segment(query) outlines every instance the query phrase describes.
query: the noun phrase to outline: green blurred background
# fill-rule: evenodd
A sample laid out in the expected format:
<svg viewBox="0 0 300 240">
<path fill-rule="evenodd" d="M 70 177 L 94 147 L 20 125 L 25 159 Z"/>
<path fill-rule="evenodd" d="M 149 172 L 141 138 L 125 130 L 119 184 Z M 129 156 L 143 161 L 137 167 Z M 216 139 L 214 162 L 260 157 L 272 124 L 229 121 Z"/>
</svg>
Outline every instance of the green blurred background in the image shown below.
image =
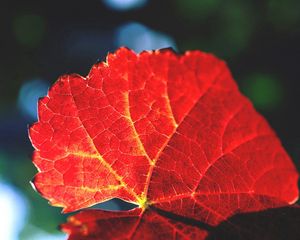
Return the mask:
<svg viewBox="0 0 300 240">
<path fill-rule="evenodd" d="M 0 240 L 31 239 L 65 239 L 65 235 L 57 231 L 57 225 L 65 220 L 65 216 L 60 214 L 60 209 L 52 207 L 33 190 L 29 183 L 36 171 L 31 162 L 32 148 L 27 136 L 27 125 L 36 121 L 36 104 L 38 97 L 45 95 L 49 86 L 62 74 L 75 72 L 86 76 L 92 64 L 120 46 L 125 45 L 138 52 L 144 49 L 171 47 L 180 52 L 190 49 L 199 49 L 213 53 L 226 60 L 241 89 L 253 102 L 256 107 L 268 120 L 277 133 L 299 169 L 300 143 L 300 45 L 300 0 L 294 0 L 166 0 L 162 1 L 146 0 L 136 0 L 44 1 L 22 1 L 13 0 L 3 5 L 1 17 L 1 54 L 0 75 L 1 79 L 0 96 L 0 223 L 1 227 Z M 118 208 L 119 206 L 115 201 L 101 207 Z"/>
</svg>

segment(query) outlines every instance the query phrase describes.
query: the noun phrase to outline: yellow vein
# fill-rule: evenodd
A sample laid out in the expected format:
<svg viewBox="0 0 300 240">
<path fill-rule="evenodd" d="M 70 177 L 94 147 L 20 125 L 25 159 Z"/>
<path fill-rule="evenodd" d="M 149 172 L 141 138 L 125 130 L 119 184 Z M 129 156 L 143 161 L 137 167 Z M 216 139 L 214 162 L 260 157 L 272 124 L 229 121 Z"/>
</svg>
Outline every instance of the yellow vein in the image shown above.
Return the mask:
<svg viewBox="0 0 300 240">
<path fill-rule="evenodd" d="M 164 144 L 159 151 L 156 156 L 153 160 L 151 166 L 150 166 L 146 181 L 146 184 L 144 190 L 142 194 L 143 197 L 146 197 L 148 193 L 149 187 L 149 185 L 153 171 L 155 165 L 161 154 L 165 149 L 168 144 L 175 133 L 177 129 L 176 127 L 173 132 L 170 136 L 165 142 Z M 177 125 L 178 126 L 182 123 L 189 114 L 200 100 L 200 99 L 204 97 L 211 88 L 215 85 L 217 81 L 219 76 L 223 73 L 224 70 L 222 68 L 216 75 L 214 79 L 204 92 L 199 96 L 197 100 L 192 107 L 187 113 L 184 117 Z"/>
<path fill-rule="evenodd" d="M 129 120 L 132 126 L 136 139 L 137 142 L 140 148 L 140 149 L 143 153 L 145 157 L 146 157 L 150 164 L 152 164 L 152 161 L 146 151 L 142 142 L 141 142 L 139 134 L 138 134 L 133 121 L 131 115 L 129 107 L 129 91 L 127 91 L 127 94 L 124 94 L 124 98 L 126 103 L 126 112 L 124 116 L 125 117 Z"/>
<path fill-rule="evenodd" d="M 100 153 L 96 147 L 94 142 L 92 138 L 85 127 L 80 117 L 77 114 L 77 116 L 83 127 L 86 133 L 89 138 L 88 138 L 91 145 L 97 153 L 97 155 L 95 155 L 102 165 L 107 168 L 128 192 L 130 194 L 135 197 L 137 201 L 140 201 L 140 197 L 134 192 L 132 188 L 129 188 L 127 184 L 123 181 L 123 179 L 120 175 L 116 173 L 116 171 L 112 169 L 111 165 L 106 162 L 102 157 Z M 71 88 L 69 79 L 69 75 L 68 78 L 68 82 L 70 90 L 70 94 L 74 103 L 75 108 L 76 107 L 78 113 L 79 111 L 78 107 L 76 104 Z"/>
</svg>

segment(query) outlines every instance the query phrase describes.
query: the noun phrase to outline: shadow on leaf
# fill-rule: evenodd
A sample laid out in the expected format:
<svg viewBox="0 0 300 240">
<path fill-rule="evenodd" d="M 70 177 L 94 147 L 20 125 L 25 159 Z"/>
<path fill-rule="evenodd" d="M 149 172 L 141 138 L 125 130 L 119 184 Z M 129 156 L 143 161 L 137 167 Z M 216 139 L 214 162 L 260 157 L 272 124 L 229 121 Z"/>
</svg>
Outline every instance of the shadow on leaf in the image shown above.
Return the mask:
<svg viewBox="0 0 300 240">
<path fill-rule="evenodd" d="M 221 223 L 215 228 L 212 230 L 207 238 L 209 240 L 223 240 L 227 239 L 246 240 L 292 240 L 296 240 L 300 239 L 300 206 L 294 206 L 292 207 L 286 207 L 271 209 L 265 211 L 250 213 L 238 214 Z"/>
</svg>

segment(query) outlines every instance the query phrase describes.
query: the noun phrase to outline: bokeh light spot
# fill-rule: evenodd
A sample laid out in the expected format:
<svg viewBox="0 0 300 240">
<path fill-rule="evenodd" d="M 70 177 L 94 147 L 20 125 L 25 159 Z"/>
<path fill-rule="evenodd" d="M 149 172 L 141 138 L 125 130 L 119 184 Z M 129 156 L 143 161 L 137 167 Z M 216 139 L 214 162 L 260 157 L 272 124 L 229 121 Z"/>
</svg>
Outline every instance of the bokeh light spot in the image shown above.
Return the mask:
<svg viewBox="0 0 300 240">
<path fill-rule="evenodd" d="M 13 31 L 18 42 L 19 43 L 27 47 L 36 47 L 40 43 L 44 36 L 45 32 L 45 21 L 43 17 L 38 15 L 30 14 L 26 14 L 24 15 L 20 15 L 16 17 L 15 18 L 13 22 Z"/>
<path fill-rule="evenodd" d="M 108 7 L 114 10 L 123 11 L 140 8 L 145 6 L 147 2 L 147 0 L 103 0 L 103 3 Z"/>
<path fill-rule="evenodd" d="M 126 46 L 132 49 L 137 52 L 140 52 L 144 50 L 150 50 L 162 48 L 172 47 L 173 49 L 177 49 L 175 42 L 171 37 L 165 34 L 152 30 L 145 26 L 139 23 L 131 22 L 121 26 L 117 29 L 116 34 L 115 43 L 116 47 Z"/>
<path fill-rule="evenodd" d="M 16 189 L 9 185 L 4 183 L 0 182 L 0 211 L 1 215 L 0 220 L 1 231 L 0 232 L 0 240 L 15 240 L 19 239 L 19 234 L 24 225 L 28 209 L 27 208 L 27 204 L 25 199 Z"/>
<path fill-rule="evenodd" d="M 283 88 L 277 78 L 266 74 L 254 74 L 245 79 L 244 83 L 242 87 L 244 92 L 252 101 L 257 108 L 265 110 L 272 110 L 279 106 L 282 101 L 283 97 Z"/>
<path fill-rule="evenodd" d="M 20 89 L 18 99 L 18 107 L 22 112 L 24 115 L 32 119 L 32 120 L 36 120 L 37 118 L 37 102 L 39 98 L 46 95 L 47 93 L 48 88 L 49 84 L 46 81 L 38 79 L 33 79 L 23 84 Z"/>
</svg>

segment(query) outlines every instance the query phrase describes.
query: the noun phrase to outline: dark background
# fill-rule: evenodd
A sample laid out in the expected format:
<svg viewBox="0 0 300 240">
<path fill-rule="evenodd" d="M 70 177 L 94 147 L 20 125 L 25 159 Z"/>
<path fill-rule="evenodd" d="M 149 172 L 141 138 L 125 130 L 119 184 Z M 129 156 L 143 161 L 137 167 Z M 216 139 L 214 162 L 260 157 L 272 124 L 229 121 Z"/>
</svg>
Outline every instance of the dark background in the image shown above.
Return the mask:
<svg viewBox="0 0 300 240">
<path fill-rule="evenodd" d="M 46 94 L 48 88 L 61 74 L 74 72 L 86 75 L 94 62 L 105 57 L 108 51 L 113 51 L 123 44 L 137 51 L 171 46 L 179 52 L 191 49 L 199 49 L 213 53 L 226 60 L 242 91 L 251 99 L 258 110 L 264 115 L 280 137 L 283 144 L 299 169 L 300 165 L 300 78 L 300 0 L 294 0 L 167 0 L 146 0 L 34 1 L 18 1 L 14 0 L 1 4 L 1 23 L 0 107 L 0 224 L 5 231 L 0 234 L 0 239 L 64 239 L 64 235 L 57 230 L 56 226 L 66 218 L 60 214 L 60 209 L 49 206 L 46 201 L 33 191 L 29 183 L 36 171 L 30 161 L 32 148 L 27 136 L 27 125 L 36 121 L 36 106 L 37 98 Z M 117 208 L 114 202 L 109 206 Z"/>
</svg>

